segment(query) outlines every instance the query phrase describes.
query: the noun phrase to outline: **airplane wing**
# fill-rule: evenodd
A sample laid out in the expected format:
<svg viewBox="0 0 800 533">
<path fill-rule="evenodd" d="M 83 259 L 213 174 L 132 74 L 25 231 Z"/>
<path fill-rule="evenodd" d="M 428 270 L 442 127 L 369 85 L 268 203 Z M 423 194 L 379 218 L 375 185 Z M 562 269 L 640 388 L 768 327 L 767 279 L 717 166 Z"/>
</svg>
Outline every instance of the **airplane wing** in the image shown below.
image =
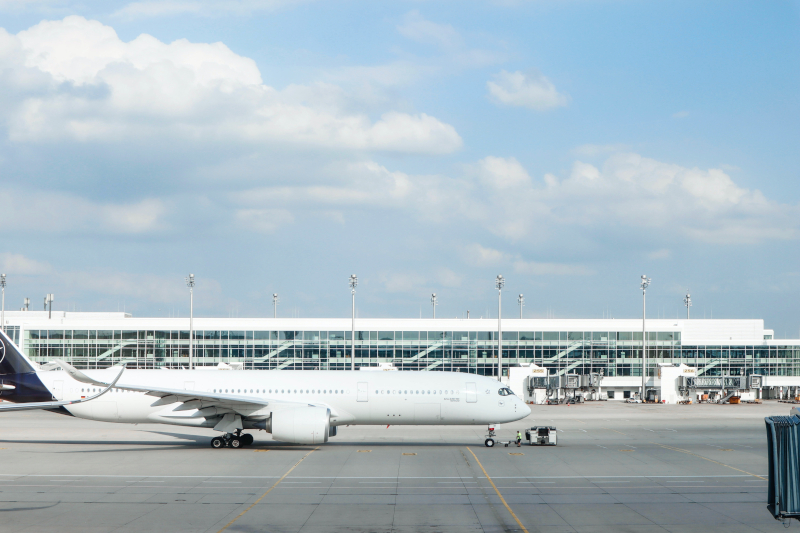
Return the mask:
<svg viewBox="0 0 800 533">
<path fill-rule="evenodd" d="M 0 412 L 11 411 L 46 409 L 51 409 L 59 407 L 77 404 L 91 401 L 107 393 L 117 383 L 125 369 L 124 365 L 111 384 L 102 384 L 105 388 L 100 392 L 87 398 L 82 399 L 44 402 L 18 403 L 7 403 L 0 404 Z"/>
<path fill-rule="evenodd" d="M 151 405 L 155 406 L 182 403 L 178 407 L 172 410 L 173 417 L 184 417 L 181 411 L 199 410 L 201 416 L 231 412 L 244 416 L 254 415 L 258 418 L 266 418 L 271 410 L 301 406 L 314 405 L 307 402 L 295 402 L 231 394 L 215 393 L 204 391 L 150 387 L 122 383 L 115 386 L 119 389 L 140 392 L 158 399 Z M 61 360 L 54 361 L 74 379 L 80 382 L 106 387 L 107 383 L 93 378 Z M 212 413 L 208 408 L 216 408 Z M 263 410 L 269 406 L 270 410 Z"/>
</svg>

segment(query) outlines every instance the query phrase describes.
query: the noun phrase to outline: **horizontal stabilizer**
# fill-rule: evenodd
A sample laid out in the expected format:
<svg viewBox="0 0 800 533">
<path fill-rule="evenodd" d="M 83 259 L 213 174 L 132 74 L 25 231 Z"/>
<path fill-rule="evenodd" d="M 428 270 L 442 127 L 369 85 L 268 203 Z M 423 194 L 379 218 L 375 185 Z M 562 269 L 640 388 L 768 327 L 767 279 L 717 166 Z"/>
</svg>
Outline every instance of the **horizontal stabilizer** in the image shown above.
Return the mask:
<svg viewBox="0 0 800 533">
<path fill-rule="evenodd" d="M 35 410 L 48 409 L 53 409 L 59 407 L 72 405 L 91 401 L 107 393 L 117 382 L 125 369 L 124 364 L 120 371 L 113 381 L 109 385 L 103 384 L 105 388 L 100 392 L 87 398 L 82 399 L 44 402 L 16 403 L 0 404 L 0 412 L 7 411 Z"/>
</svg>

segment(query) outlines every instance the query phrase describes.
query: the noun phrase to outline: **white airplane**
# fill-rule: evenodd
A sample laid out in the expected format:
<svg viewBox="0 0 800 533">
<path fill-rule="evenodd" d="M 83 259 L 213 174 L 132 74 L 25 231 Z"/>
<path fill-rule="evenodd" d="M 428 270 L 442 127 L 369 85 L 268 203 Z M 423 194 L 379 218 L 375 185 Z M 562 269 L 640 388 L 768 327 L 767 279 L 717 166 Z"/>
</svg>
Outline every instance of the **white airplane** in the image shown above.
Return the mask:
<svg viewBox="0 0 800 533">
<path fill-rule="evenodd" d="M 29 360 L 4 333 L 0 330 L 0 400 L 0 411 L 44 409 L 81 418 L 118 423 L 155 423 L 207 428 L 223 433 L 210 439 L 212 448 L 239 447 L 253 443 L 253 434 L 241 432 L 247 429 L 266 430 L 275 440 L 301 444 L 321 444 L 336 434 L 337 425 L 487 425 L 491 428 L 485 446 L 494 446 L 492 426 L 522 419 L 531 413 L 529 407 L 509 389 L 492 378 L 466 373 L 438 372 L 289 371 L 125 370 L 122 366 L 101 370 L 80 371 L 60 360 L 41 366 Z"/>
</svg>

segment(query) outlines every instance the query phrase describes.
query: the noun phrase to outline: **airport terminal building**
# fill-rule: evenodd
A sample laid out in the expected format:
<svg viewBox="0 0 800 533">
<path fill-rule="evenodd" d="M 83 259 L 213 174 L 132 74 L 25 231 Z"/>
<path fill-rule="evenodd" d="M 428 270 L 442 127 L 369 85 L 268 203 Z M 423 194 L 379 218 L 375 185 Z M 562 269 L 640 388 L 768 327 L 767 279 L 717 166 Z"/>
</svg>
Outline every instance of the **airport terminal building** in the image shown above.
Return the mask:
<svg viewBox="0 0 800 533">
<path fill-rule="evenodd" d="M 125 361 L 129 368 L 187 368 L 189 361 L 189 318 L 137 318 L 125 313 L 53 312 L 51 317 L 44 311 L 5 312 L 7 332 L 30 358 L 39 363 L 61 358 L 79 368 L 105 368 Z M 762 320 L 694 319 L 653 319 L 646 322 L 648 375 L 655 375 L 658 363 L 683 363 L 696 368 L 699 376 L 741 375 L 760 374 L 770 386 L 800 386 L 800 339 L 777 340 Z M 241 318 L 195 318 L 194 323 L 194 365 L 212 367 L 225 363 L 246 369 L 337 370 L 350 369 L 351 319 Z M 548 369 L 550 375 L 603 373 L 605 387 L 635 387 L 641 384 L 642 360 L 642 321 L 638 319 L 502 319 L 503 369 L 530 362 Z M 498 341 L 497 319 L 355 319 L 355 368 L 391 363 L 400 370 L 454 371 L 496 376 Z"/>
</svg>

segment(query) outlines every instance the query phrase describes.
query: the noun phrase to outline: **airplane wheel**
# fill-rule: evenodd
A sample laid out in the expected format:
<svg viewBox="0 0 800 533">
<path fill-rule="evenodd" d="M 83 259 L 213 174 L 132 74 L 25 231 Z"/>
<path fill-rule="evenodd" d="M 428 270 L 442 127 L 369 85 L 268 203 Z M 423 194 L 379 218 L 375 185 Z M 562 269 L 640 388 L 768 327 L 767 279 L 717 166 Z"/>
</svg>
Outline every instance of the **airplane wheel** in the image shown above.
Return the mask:
<svg viewBox="0 0 800 533">
<path fill-rule="evenodd" d="M 229 445 L 232 448 L 241 448 L 243 444 L 241 439 L 239 437 L 235 437 L 230 440 Z"/>
<path fill-rule="evenodd" d="M 485 441 L 485 446 L 488 447 L 493 447 L 495 443 L 494 439 L 490 438 L 487 438 Z"/>
<path fill-rule="evenodd" d="M 223 439 L 219 437 L 215 437 L 213 438 L 212 438 L 210 443 L 211 447 L 216 449 L 225 447 L 225 443 Z"/>
<path fill-rule="evenodd" d="M 241 436 L 242 444 L 246 446 L 250 445 L 254 442 L 254 438 L 252 434 L 244 434 Z"/>
</svg>

